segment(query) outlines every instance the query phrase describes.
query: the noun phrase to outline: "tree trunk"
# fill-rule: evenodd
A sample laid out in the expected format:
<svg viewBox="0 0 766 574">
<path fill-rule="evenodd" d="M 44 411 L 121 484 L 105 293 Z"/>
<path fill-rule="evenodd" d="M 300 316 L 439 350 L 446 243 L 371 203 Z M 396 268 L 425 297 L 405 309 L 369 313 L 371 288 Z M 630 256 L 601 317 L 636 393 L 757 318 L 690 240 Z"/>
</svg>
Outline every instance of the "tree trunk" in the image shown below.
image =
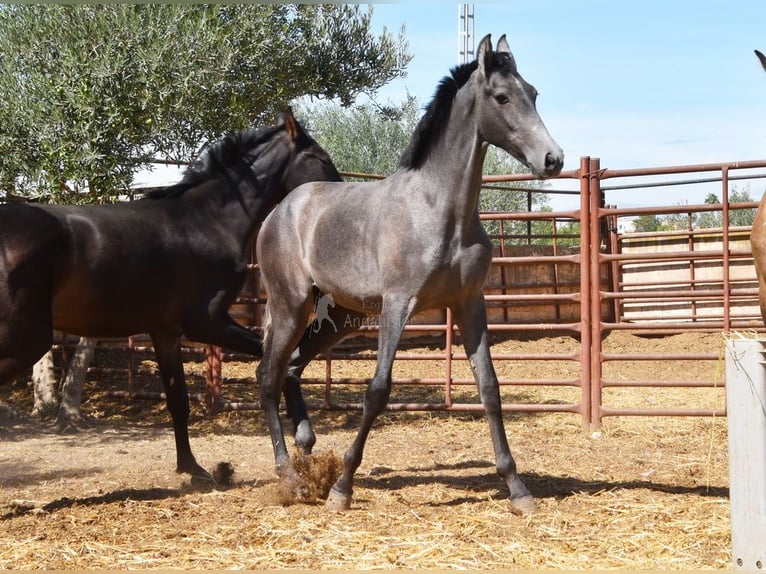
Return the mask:
<svg viewBox="0 0 766 574">
<path fill-rule="evenodd" d="M 81 337 L 74 352 L 61 387 L 62 399 L 58 414 L 57 421 L 60 430 L 76 430 L 83 422 L 83 417 L 80 409 L 83 393 L 83 389 L 88 368 L 93 358 L 97 341 L 96 339 Z"/>
<path fill-rule="evenodd" d="M 52 416 L 58 406 L 57 391 L 57 383 L 54 366 L 53 354 L 50 349 L 33 367 L 34 402 L 32 415 L 42 418 Z"/>
</svg>

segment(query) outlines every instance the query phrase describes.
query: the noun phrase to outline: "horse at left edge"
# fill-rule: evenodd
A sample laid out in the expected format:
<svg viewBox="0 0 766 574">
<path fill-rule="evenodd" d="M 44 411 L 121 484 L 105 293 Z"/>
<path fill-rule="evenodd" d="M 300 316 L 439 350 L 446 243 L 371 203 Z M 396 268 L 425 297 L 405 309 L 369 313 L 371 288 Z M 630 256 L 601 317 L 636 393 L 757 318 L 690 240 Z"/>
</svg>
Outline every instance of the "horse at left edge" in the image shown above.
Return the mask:
<svg viewBox="0 0 766 574">
<path fill-rule="evenodd" d="M 184 172 L 181 182 L 152 191 L 139 200 L 111 205 L 83 206 L 17 204 L 0 206 L 0 385 L 31 367 L 52 346 L 54 329 L 77 335 L 98 338 L 124 337 L 147 332 L 152 340 L 174 430 L 178 473 L 189 473 L 193 479 L 212 480 L 212 475 L 197 463 L 191 451 L 188 432 L 189 404 L 180 344 L 182 338 L 256 356 L 262 355 L 262 338 L 236 322 L 228 312 L 246 279 L 247 248 L 268 213 L 295 187 L 314 180 L 337 181 L 341 179 L 331 159 L 287 109 L 276 125 L 238 132 L 216 142 Z"/>
</svg>

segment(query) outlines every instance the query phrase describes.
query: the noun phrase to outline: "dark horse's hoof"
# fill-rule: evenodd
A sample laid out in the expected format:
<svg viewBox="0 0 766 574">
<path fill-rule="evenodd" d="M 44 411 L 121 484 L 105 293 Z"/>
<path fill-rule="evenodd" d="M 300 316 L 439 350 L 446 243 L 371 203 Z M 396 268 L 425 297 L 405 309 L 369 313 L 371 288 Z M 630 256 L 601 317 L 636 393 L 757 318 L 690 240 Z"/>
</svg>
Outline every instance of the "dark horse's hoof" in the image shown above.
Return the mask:
<svg viewBox="0 0 766 574">
<path fill-rule="evenodd" d="M 196 489 L 201 490 L 212 490 L 218 488 L 231 486 L 232 482 L 232 477 L 234 473 L 234 469 L 231 463 L 227 462 L 219 462 L 216 466 L 211 474 L 200 467 L 191 475 L 191 486 Z"/>
<path fill-rule="evenodd" d="M 216 482 L 213 475 L 197 464 L 195 463 L 191 465 L 178 465 L 176 472 L 180 474 L 191 474 L 190 481 L 192 488 L 199 490 L 211 490 L 215 488 Z"/>
<path fill-rule="evenodd" d="M 206 491 L 213 490 L 218 486 L 212 476 L 208 474 L 207 476 L 203 475 L 193 475 L 190 480 L 190 483 L 193 489 L 197 490 Z"/>
</svg>

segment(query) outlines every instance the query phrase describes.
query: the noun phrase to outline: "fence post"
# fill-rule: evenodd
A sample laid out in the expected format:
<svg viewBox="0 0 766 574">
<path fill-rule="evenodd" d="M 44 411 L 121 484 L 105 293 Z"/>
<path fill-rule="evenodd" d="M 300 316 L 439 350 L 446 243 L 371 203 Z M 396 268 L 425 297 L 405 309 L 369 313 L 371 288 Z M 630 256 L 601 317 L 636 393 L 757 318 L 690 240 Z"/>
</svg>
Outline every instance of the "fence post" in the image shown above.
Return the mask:
<svg viewBox="0 0 766 574">
<path fill-rule="evenodd" d="M 732 537 L 732 557 L 734 569 L 760 570 L 766 567 L 766 371 L 764 365 L 764 354 L 763 341 L 757 339 L 729 338 L 726 342 L 725 364 L 729 455 L 731 525 Z"/>
<path fill-rule="evenodd" d="M 601 423 L 602 388 L 601 389 L 602 369 L 601 355 L 602 349 L 601 293 L 601 253 L 600 249 L 602 230 L 600 214 L 601 203 L 600 168 L 600 158 L 592 158 L 589 164 L 589 197 L 588 224 L 591 228 L 589 249 L 590 253 L 589 293 L 591 317 L 590 327 L 591 331 L 590 350 L 590 366 L 591 380 L 590 384 L 591 400 L 591 426 L 600 427 Z"/>
<path fill-rule="evenodd" d="M 580 357 L 581 367 L 581 406 L 582 422 L 584 427 L 589 427 L 592 421 L 591 396 L 591 362 L 590 358 L 591 336 L 590 284 L 589 280 L 590 270 L 590 256 L 591 228 L 588 214 L 590 206 L 590 158 L 585 156 L 580 158 L 579 176 L 580 180 L 580 208 L 579 212 L 580 230 L 580 323 L 581 353 Z"/>
<path fill-rule="evenodd" d="M 730 218 L 728 189 L 729 185 L 729 175 L 728 166 L 723 166 L 722 171 L 722 248 L 723 252 L 722 261 L 723 312 L 724 333 L 728 333 L 731 328 L 731 295 L 730 272 L 730 263 L 729 222 Z"/>
<path fill-rule="evenodd" d="M 206 367 L 206 393 L 205 400 L 207 409 L 209 414 L 216 414 L 220 408 L 222 392 L 221 390 L 222 376 L 222 352 L 221 348 L 213 345 L 205 345 Z"/>
<path fill-rule="evenodd" d="M 446 329 L 445 334 L 445 399 L 444 403 L 446 408 L 449 409 L 453 406 L 452 393 L 452 383 L 453 379 L 452 372 L 453 344 L 454 333 L 452 312 L 450 307 L 447 306 L 445 316 Z"/>
</svg>

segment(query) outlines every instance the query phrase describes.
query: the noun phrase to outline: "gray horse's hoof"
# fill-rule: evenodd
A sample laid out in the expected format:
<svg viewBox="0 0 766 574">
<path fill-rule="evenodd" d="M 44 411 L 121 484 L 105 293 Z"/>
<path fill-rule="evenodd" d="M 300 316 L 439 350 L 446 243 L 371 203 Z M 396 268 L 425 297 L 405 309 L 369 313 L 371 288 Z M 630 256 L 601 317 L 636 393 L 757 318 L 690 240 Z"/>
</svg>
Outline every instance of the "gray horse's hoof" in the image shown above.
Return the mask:
<svg viewBox="0 0 766 574">
<path fill-rule="evenodd" d="M 296 444 L 300 450 L 301 454 L 306 455 L 310 455 L 316 442 L 316 437 L 309 421 L 308 420 L 304 420 L 299 423 L 295 433 L 295 440 Z"/>
<path fill-rule="evenodd" d="M 334 488 L 331 488 L 326 501 L 325 506 L 328 510 L 335 512 L 344 512 L 349 510 L 351 506 L 351 495 L 344 494 L 338 491 Z"/>
<path fill-rule="evenodd" d="M 521 515 L 528 515 L 537 511 L 537 506 L 532 495 L 528 495 L 509 500 L 511 503 L 511 510 L 514 514 Z"/>
</svg>

